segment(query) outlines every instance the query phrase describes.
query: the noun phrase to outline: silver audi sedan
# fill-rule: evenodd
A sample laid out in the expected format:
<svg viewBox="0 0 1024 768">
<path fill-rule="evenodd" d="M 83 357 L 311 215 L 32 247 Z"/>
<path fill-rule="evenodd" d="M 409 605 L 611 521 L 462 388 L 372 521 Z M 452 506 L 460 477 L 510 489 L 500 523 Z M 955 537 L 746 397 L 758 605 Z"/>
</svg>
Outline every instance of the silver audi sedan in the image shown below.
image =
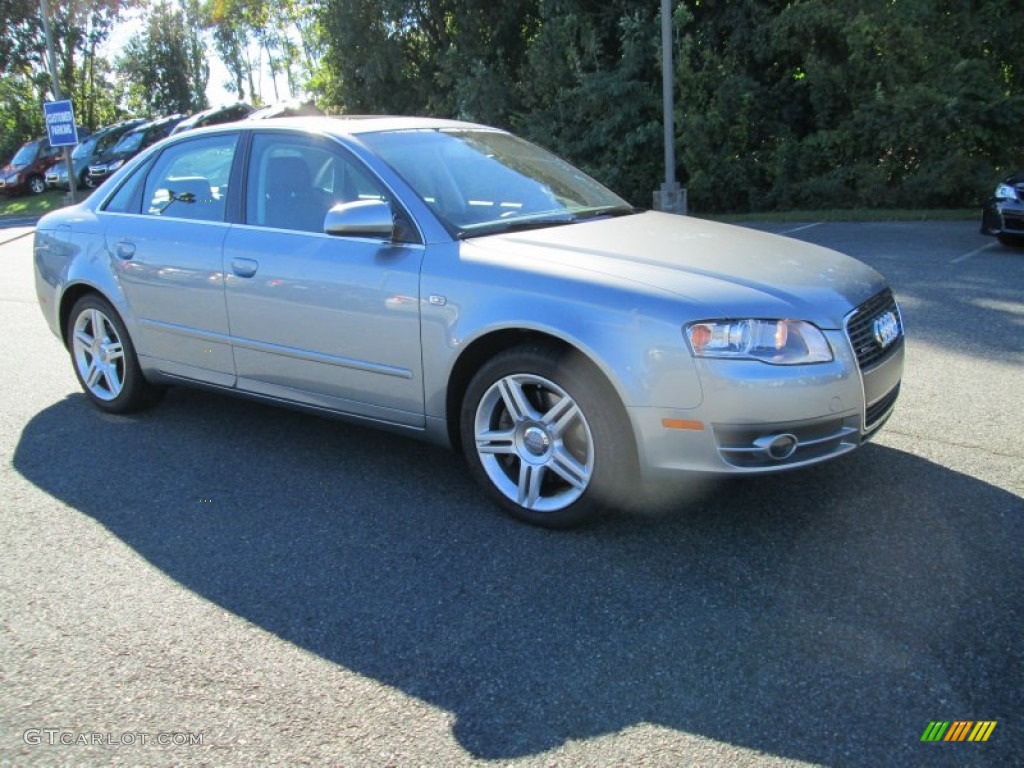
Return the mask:
<svg viewBox="0 0 1024 768">
<path fill-rule="evenodd" d="M 231 124 L 172 136 L 131 160 L 84 203 L 44 216 L 35 234 L 37 296 L 46 320 L 67 349 L 85 395 L 98 409 L 120 414 L 152 404 L 166 385 L 187 383 L 354 420 L 462 450 L 473 475 L 504 509 L 524 521 L 551 527 L 568 527 L 629 499 L 645 483 L 684 473 L 739 475 L 793 469 L 841 456 L 865 442 L 888 419 L 899 393 L 904 357 L 904 331 L 899 309 L 883 276 L 853 258 L 797 241 L 693 218 L 639 211 L 567 162 L 500 129 L 436 119 L 314 117 Z"/>
</svg>

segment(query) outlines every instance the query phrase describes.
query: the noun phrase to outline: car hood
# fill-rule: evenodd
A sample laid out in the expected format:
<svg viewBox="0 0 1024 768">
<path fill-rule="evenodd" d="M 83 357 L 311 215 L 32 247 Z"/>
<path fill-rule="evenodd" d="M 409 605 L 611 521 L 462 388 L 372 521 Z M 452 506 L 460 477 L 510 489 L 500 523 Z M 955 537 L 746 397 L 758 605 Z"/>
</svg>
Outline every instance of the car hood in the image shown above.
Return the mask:
<svg viewBox="0 0 1024 768">
<path fill-rule="evenodd" d="M 648 290 L 670 293 L 692 304 L 695 312 L 703 317 L 742 317 L 806 319 L 824 328 L 842 328 L 845 316 L 855 307 L 884 288 L 886 280 L 872 268 L 844 254 L 793 239 L 690 217 L 651 212 L 524 232 L 474 238 L 464 242 L 467 257 L 504 262 L 521 270 L 564 274 L 568 271 L 622 287 L 642 285 Z"/>
</svg>

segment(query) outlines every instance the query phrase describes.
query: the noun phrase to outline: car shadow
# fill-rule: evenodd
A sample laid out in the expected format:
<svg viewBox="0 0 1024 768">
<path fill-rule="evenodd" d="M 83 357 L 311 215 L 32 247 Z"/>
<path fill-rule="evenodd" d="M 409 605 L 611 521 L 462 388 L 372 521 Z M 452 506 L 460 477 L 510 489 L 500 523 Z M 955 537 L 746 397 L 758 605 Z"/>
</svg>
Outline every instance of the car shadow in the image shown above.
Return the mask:
<svg viewBox="0 0 1024 768">
<path fill-rule="evenodd" d="M 531 528 L 505 518 L 485 501 L 456 455 L 415 441 L 207 393 L 173 389 L 158 409 L 128 418 L 99 414 L 76 394 L 34 416 L 22 433 L 12 462 L 17 471 L 48 494 L 101 524 L 157 568 L 196 593 L 304 650 L 454 713 L 453 735 L 471 755 L 492 760 L 535 755 L 567 743 L 649 723 L 780 756 L 834 765 L 962 765 L 967 747 L 975 765 L 1022 753 L 1017 721 L 1021 713 L 1024 502 L 1010 493 L 898 450 L 874 445 L 829 465 L 788 475 L 733 482 L 660 513 L 613 515 L 585 529 L 560 533 Z M 919 741 L 930 720 L 999 720 L 991 742 L 948 749 Z"/>
</svg>

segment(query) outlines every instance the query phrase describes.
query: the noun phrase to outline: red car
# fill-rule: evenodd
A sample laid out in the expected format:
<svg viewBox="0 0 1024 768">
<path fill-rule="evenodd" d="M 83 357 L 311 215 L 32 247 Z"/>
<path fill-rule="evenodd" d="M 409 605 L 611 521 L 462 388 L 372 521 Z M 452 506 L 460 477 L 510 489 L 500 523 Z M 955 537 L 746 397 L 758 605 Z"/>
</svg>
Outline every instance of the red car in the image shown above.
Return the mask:
<svg viewBox="0 0 1024 768">
<path fill-rule="evenodd" d="M 42 137 L 25 143 L 19 149 L 9 163 L 0 170 L 0 192 L 10 196 L 22 194 L 26 192 L 35 195 L 40 194 L 47 189 L 45 178 L 47 170 L 61 159 L 63 147 L 51 147 L 48 137 Z M 90 133 L 86 128 L 78 127 L 78 134 L 81 139 Z"/>
</svg>

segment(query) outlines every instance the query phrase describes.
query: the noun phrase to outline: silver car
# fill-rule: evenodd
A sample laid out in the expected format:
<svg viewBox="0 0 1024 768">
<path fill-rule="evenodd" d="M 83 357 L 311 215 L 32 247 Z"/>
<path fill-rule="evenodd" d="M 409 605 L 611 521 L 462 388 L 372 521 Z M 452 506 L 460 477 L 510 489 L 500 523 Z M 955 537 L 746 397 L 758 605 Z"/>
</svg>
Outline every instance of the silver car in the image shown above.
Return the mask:
<svg viewBox="0 0 1024 768">
<path fill-rule="evenodd" d="M 807 466 L 843 455 L 865 442 L 888 419 L 900 390 L 905 338 L 899 309 L 883 276 L 852 258 L 805 243 L 693 218 L 637 210 L 568 163 L 502 130 L 435 119 L 313 117 L 220 126 L 172 136 L 131 160 L 84 203 L 43 217 L 35 235 L 36 286 L 45 320 L 67 348 L 87 399 L 105 412 L 124 413 L 152 403 L 165 384 L 199 385 L 386 428 L 464 451 L 471 471 L 498 503 L 521 520 L 552 527 L 567 527 L 630 498 L 642 482 L 683 473 L 756 474 Z"/>
</svg>

